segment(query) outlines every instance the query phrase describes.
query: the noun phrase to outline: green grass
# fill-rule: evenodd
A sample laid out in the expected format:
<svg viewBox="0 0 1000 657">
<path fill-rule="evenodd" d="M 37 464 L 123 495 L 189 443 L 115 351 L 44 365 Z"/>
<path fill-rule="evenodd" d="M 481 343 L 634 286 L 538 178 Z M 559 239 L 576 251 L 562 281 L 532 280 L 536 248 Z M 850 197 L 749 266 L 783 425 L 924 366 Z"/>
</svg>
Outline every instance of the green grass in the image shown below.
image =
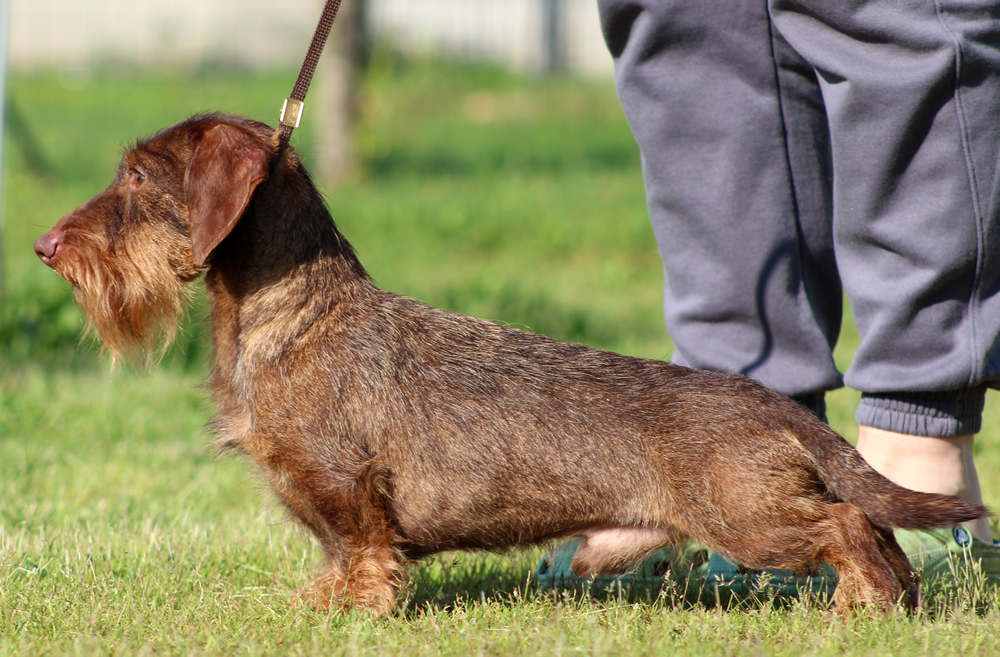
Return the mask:
<svg viewBox="0 0 1000 657">
<path fill-rule="evenodd" d="M 288 604 L 291 594 L 319 568 L 320 555 L 308 537 L 285 517 L 244 460 L 215 458 L 204 426 L 212 414 L 206 392 L 197 387 L 207 371 L 203 301 L 196 303 L 177 349 L 149 372 L 110 371 L 94 343 L 79 341 L 84 324 L 67 285 L 36 261 L 30 243 L 58 218 L 108 184 L 122 145 L 200 110 L 223 109 L 271 121 L 294 75 L 257 76 L 213 72 L 188 77 L 166 73 L 66 79 L 55 75 L 14 76 L 10 91 L 29 124 L 7 139 L 4 210 L 4 287 L 0 311 L 0 655 L 327 654 L 839 655 L 986 654 L 1000 650 L 1000 607 L 995 596 L 939 596 L 916 618 L 839 620 L 807 605 L 724 611 L 681 604 L 670 596 L 650 601 L 584 600 L 541 594 L 525 585 L 540 550 L 517 555 L 442 555 L 415 567 L 401 613 L 386 619 L 320 614 Z M 646 216 L 637 152 L 609 83 L 520 79 L 497 70 L 383 61 L 365 80 L 365 121 L 359 133 L 365 166 L 358 178 L 326 193 L 335 218 L 381 286 L 441 306 L 526 327 L 558 337 L 640 356 L 667 357 L 671 348 L 662 328 L 660 266 Z M 985 496 L 1000 504 L 1000 409 L 991 396 L 979 456 Z M 842 390 L 829 396 L 832 424 L 852 437 L 854 393 Z M 314 156 L 308 120 L 295 136 L 308 164 Z M 837 357 L 844 364 L 857 339 L 849 325 Z M 31 170 L 33 143 L 45 162 L 42 171 Z"/>
</svg>

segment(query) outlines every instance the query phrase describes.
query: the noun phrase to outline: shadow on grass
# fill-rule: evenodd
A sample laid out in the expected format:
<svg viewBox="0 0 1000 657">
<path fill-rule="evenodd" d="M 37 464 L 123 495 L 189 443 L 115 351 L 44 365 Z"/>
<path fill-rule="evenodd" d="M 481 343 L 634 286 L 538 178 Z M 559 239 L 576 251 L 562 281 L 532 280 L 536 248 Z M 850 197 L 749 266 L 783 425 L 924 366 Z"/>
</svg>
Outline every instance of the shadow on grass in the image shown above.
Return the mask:
<svg viewBox="0 0 1000 657">
<path fill-rule="evenodd" d="M 708 584 L 704 574 L 685 571 L 683 575 L 667 572 L 657 581 L 642 578 L 626 584 L 614 577 L 569 581 L 563 586 L 542 587 L 533 575 L 545 550 L 533 548 L 523 552 L 500 555 L 486 554 L 447 553 L 430 558 L 411 568 L 409 589 L 400 601 L 400 613 L 411 619 L 431 610 L 442 612 L 466 610 L 472 605 L 513 606 L 529 602 L 548 602 L 556 604 L 608 606 L 624 604 L 676 610 L 717 609 L 725 611 L 779 610 L 803 607 L 830 612 L 832 590 L 803 590 L 797 593 L 778 588 L 766 576 L 754 580 L 756 588 L 738 593 Z M 946 576 L 936 577 L 922 585 L 921 602 L 913 617 L 932 621 L 967 614 L 983 617 L 1000 611 L 1000 586 L 974 565 L 958 566 Z M 880 618 L 882 613 L 872 610 L 869 615 Z M 864 617 L 870 613 L 859 609 L 857 615 Z"/>
</svg>

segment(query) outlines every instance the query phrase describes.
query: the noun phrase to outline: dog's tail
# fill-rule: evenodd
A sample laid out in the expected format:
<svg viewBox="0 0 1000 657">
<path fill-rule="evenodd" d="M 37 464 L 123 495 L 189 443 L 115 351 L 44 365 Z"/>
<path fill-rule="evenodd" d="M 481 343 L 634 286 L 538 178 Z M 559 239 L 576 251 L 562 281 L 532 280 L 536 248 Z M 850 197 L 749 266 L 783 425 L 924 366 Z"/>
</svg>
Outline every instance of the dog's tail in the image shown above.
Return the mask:
<svg viewBox="0 0 1000 657">
<path fill-rule="evenodd" d="M 858 506 L 866 513 L 873 524 L 881 528 L 926 529 L 951 526 L 993 514 L 985 506 L 955 496 L 918 492 L 895 484 L 872 468 L 852 446 L 831 428 L 823 426 L 797 432 L 797 439 L 816 459 L 820 467 L 820 476 L 834 495 L 845 502 Z"/>
</svg>

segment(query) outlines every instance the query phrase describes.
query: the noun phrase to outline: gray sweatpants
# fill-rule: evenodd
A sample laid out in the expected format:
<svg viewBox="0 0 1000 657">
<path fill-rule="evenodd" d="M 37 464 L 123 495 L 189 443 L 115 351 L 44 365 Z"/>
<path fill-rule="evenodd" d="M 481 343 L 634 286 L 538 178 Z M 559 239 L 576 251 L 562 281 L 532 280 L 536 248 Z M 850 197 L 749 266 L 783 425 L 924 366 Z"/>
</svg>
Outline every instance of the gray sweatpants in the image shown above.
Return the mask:
<svg viewBox="0 0 1000 657">
<path fill-rule="evenodd" d="M 986 388 L 1000 379 L 1000 3 L 972 0 L 770 0 L 599 0 L 603 31 L 615 61 L 618 93 L 641 152 L 649 209 L 665 270 L 665 319 L 676 348 L 674 361 L 694 367 L 746 373 L 823 413 L 823 393 L 845 384 L 864 393 L 856 417 L 861 424 L 907 433 L 944 436 L 978 432 Z M 830 356 L 840 330 L 845 290 L 861 336 L 860 347 L 843 379 Z"/>
</svg>

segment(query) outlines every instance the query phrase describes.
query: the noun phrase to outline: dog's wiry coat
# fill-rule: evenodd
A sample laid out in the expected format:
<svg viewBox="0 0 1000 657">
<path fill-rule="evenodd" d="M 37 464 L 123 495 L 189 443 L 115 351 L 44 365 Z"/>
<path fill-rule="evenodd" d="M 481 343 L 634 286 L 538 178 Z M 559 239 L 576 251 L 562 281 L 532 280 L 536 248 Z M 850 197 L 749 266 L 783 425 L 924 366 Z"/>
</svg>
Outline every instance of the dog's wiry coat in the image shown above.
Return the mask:
<svg viewBox="0 0 1000 657">
<path fill-rule="evenodd" d="M 954 524 L 986 514 L 984 507 L 956 498 L 908 491 L 879 476 L 840 436 L 793 401 L 742 376 L 711 373 L 590 349 L 433 308 L 374 287 L 291 149 L 278 150 L 270 127 L 239 117 L 206 114 L 174 126 L 128 150 L 113 184 L 37 240 L 36 249 L 43 260 L 75 285 L 81 305 L 114 356 L 154 345 L 156 325 L 168 326 L 181 306 L 183 285 L 204 271 L 212 310 L 215 361 L 210 383 L 218 409 L 215 425 L 220 445 L 245 452 L 258 462 L 285 506 L 312 531 L 324 549 L 330 565 L 301 595 L 315 606 L 339 605 L 392 610 L 406 562 L 444 549 L 504 549 L 572 535 L 585 537 L 572 565 L 582 575 L 620 571 L 656 548 L 693 536 L 750 568 L 832 565 L 839 575 L 835 604 L 913 605 L 918 591 L 906 558 L 892 536 L 892 527 L 923 528 Z"/>
</svg>

